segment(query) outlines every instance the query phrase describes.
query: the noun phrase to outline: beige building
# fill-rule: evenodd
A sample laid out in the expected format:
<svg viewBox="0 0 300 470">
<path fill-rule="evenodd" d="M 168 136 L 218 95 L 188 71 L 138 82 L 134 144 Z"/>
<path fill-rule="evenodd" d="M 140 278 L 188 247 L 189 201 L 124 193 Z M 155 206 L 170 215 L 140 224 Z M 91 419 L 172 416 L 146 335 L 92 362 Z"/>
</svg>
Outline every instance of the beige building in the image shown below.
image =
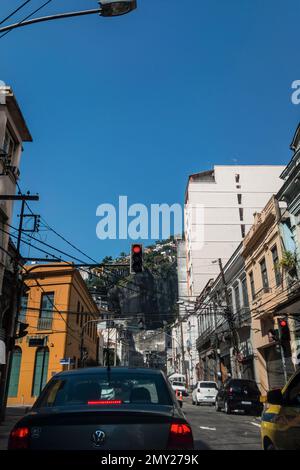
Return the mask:
<svg viewBox="0 0 300 470">
<path fill-rule="evenodd" d="M 286 251 L 285 240 L 283 235 L 285 224 L 287 228 L 289 216 L 285 208 L 280 208 L 278 201 L 273 196 L 262 211 L 254 215 L 254 223 L 243 242 L 243 250 L 242 254 L 245 260 L 245 268 L 247 279 L 251 316 L 251 336 L 254 359 L 255 378 L 262 392 L 274 388 L 282 386 L 290 375 L 294 372 L 294 368 L 291 357 L 291 351 L 290 347 L 283 348 L 278 339 L 278 318 L 277 311 L 279 306 L 287 300 L 289 293 L 290 276 L 281 266 L 282 260 Z"/>
</svg>

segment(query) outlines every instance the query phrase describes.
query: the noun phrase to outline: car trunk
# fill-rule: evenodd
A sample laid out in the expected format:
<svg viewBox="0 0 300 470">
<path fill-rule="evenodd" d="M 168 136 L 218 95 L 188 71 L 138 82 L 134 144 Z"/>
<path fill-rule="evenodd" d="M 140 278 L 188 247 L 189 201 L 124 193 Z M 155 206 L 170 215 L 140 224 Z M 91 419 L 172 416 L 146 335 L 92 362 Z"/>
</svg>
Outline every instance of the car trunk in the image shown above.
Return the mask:
<svg viewBox="0 0 300 470">
<path fill-rule="evenodd" d="M 122 408 L 114 409 L 110 408 L 100 408 L 92 407 L 88 410 L 58 411 L 53 411 L 47 414 L 39 413 L 31 417 L 30 423 L 31 435 L 30 448 L 35 449 L 80 450 L 126 450 L 149 449 L 166 449 L 168 440 L 170 425 L 173 420 L 173 407 L 167 406 L 158 406 L 153 410 Z"/>
<path fill-rule="evenodd" d="M 230 388 L 232 388 L 232 392 L 231 396 L 236 399 L 244 402 L 247 403 L 257 402 L 259 399 L 259 393 L 258 389 L 255 388 L 246 384 L 239 384 L 238 386 L 234 385 Z"/>
<path fill-rule="evenodd" d="M 204 387 L 200 387 L 200 393 L 202 396 L 209 397 L 215 397 L 217 393 L 217 391 L 216 389 L 212 387 L 208 388 Z"/>
</svg>

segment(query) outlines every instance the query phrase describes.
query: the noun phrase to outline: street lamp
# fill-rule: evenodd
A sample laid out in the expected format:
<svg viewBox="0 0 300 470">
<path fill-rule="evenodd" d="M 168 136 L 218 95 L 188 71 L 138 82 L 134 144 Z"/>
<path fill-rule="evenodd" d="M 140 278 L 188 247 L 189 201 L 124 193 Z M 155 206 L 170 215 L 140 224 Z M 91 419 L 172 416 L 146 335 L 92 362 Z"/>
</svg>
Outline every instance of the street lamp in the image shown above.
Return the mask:
<svg viewBox="0 0 300 470">
<path fill-rule="evenodd" d="M 121 1 L 117 0 L 103 0 L 98 2 L 102 8 L 101 9 L 101 16 L 110 17 L 116 16 L 120 16 L 128 13 L 137 8 L 137 4 L 136 0 L 125 0 Z"/>
<path fill-rule="evenodd" d="M 110 17 L 121 16 L 129 13 L 137 8 L 137 0 L 101 0 L 103 1 L 98 1 L 99 7 L 95 9 L 89 10 L 70 12 L 57 14 L 38 18 L 34 18 L 26 21 L 23 21 L 0 28 L 0 33 L 1 33 L 32 24 L 54 20 L 86 15 L 97 14 L 104 17 Z"/>
</svg>

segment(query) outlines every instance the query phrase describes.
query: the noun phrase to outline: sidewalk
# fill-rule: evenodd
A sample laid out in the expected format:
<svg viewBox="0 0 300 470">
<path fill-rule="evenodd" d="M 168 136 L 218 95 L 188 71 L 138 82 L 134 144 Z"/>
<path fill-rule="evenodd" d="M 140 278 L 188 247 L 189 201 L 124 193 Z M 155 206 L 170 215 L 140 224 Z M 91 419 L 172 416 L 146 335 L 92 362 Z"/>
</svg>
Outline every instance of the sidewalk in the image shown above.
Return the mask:
<svg viewBox="0 0 300 470">
<path fill-rule="evenodd" d="M 6 418 L 4 422 L 0 424 L 0 450 L 5 450 L 7 449 L 7 445 L 9 434 L 11 430 L 15 424 L 20 418 L 24 416 L 27 407 L 8 407 L 6 410 Z"/>
</svg>

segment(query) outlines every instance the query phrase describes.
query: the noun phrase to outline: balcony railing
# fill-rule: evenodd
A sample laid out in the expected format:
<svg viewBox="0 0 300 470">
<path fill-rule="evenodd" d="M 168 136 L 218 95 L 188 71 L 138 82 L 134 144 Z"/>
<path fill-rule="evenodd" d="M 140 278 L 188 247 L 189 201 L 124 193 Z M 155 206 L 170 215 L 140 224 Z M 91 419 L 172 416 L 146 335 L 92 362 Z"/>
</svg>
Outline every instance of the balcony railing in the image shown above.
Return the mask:
<svg viewBox="0 0 300 470">
<path fill-rule="evenodd" d="M 53 319 L 51 318 L 39 318 L 38 320 L 37 329 L 40 330 L 51 330 L 52 328 Z"/>
</svg>

